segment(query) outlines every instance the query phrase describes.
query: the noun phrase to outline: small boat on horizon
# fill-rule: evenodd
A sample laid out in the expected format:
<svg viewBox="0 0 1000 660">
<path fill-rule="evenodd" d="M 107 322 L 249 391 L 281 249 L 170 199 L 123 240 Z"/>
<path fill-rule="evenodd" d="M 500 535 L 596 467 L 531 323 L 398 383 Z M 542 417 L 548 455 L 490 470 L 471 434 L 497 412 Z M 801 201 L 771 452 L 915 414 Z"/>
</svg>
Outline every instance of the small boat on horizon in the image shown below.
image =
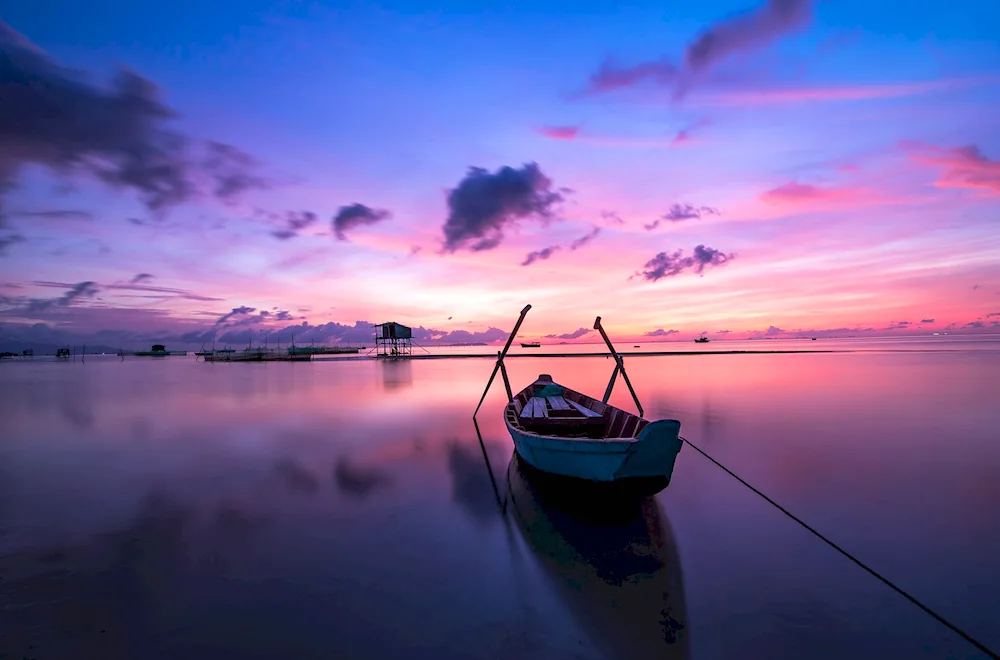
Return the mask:
<svg viewBox="0 0 1000 660">
<path fill-rule="evenodd" d="M 695 339 L 694 340 L 695 343 L 707 343 L 710 341 L 708 337 L 703 336 Z"/>
<path fill-rule="evenodd" d="M 184 350 L 180 350 L 168 351 L 164 345 L 160 344 L 151 345 L 150 351 L 119 351 L 118 355 L 122 357 L 128 356 L 147 357 L 187 356 L 188 351 Z"/>
<path fill-rule="evenodd" d="M 606 343 L 616 364 L 602 401 L 556 383 L 549 374 L 540 374 L 536 380 L 516 394 L 512 393 L 503 360 L 530 306 L 524 308 L 498 360 L 480 402 L 480 407 L 497 373 L 501 371 L 509 399 L 503 411 L 504 421 L 518 454 L 530 467 L 566 481 L 568 486 L 585 485 L 589 488 L 602 491 L 611 498 L 630 498 L 653 495 L 668 486 L 682 441 L 679 436 L 680 422 L 672 419 L 653 421 L 642 418 L 643 411 L 625 371 L 623 359 L 615 350 L 597 317 L 594 326 Z M 608 404 L 615 380 L 620 371 L 636 405 L 638 416 Z"/>
<path fill-rule="evenodd" d="M 541 346 L 540 342 L 522 342 L 521 345 L 524 348 L 537 348 Z"/>
</svg>

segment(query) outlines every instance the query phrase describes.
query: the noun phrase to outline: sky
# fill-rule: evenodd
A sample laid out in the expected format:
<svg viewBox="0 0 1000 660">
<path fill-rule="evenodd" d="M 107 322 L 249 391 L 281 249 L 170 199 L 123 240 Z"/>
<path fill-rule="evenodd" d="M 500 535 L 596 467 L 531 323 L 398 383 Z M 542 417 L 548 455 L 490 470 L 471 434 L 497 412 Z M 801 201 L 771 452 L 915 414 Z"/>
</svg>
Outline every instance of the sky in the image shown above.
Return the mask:
<svg viewBox="0 0 1000 660">
<path fill-rule="evenodd" d="M 193 345 L 223 336 L 232 343 L 277 332 L 302 340 L 358 342 L 371 336 L 371 323 L 393 320 L 416 328 L 419 341 L 500 341 L 526 303 L 534 306 L 520 334 L 525 338 L 594 341 L 593 317 L 622 340 L 814 335 L 1000 332 L 1000 5 L 993 0 L 928 1 L 790 0 L 480 3 L 234 1 L 149 3 L 0 0 L 0 345 L 52 340 L 138 346 L 154 340 Z"/>
</svg>

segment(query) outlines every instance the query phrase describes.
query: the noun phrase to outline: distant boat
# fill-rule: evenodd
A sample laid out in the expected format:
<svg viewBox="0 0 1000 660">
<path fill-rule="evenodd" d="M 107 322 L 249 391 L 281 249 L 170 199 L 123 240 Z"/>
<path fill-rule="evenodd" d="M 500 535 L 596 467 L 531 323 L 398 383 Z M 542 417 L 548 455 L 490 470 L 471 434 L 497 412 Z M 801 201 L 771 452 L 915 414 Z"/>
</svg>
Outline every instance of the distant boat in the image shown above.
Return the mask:
<svg viewBox="0 0 1000 660">
<path fill-rule="evenodd" d="M 640 348 L 640 345 L 634 345 L 634 348 Z"/>
<path fill-rule="evenodd" d="M 524 348 L 537 348 L 541 346 L 540 342 L 522 342 L 521 345 Z"/>
<path fill-rule="evenodd" d="M 693 341 L 696 343 L 707 343 L 710 341 L 709 338 L 705 337 L 700 337 L 696 339 Z"/>
<path fill-rule="evenodd" d="M 58 348 L 55 355 L 56 359 L 68 360 L 71 355 L 70 348 Z"/>
</svg>

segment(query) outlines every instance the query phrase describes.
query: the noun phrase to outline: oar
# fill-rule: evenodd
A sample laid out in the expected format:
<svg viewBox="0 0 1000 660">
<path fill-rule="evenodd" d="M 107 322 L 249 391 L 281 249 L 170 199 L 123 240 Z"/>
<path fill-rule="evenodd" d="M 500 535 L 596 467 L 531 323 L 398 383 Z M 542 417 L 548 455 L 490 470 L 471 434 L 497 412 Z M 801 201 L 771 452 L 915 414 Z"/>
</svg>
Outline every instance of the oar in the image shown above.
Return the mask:
<svg viewBox="0 0 1000 660">
<path fill-rule="evenodd" d="M 496 376 L 502 365 L 502 361 L 509 349 L 527 313 L 531 308 L 530 303 L 521 310 L 520 316 L 513 329 L 503 349 L 499 355 L 496 364 L 473 416 L 475 418 Z"/>
</svg>

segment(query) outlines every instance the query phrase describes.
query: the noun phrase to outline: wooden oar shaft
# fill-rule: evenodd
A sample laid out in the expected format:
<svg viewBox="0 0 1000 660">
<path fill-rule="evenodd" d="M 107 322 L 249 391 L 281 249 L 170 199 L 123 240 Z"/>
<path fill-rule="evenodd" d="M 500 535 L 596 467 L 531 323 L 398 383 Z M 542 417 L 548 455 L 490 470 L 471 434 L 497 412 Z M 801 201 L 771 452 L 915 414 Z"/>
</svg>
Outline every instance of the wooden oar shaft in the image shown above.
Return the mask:
<svg viewBox="0 0 1000 660">
<path fill-rule="evenodd" d="M 498 372 L 501 368 L 503 359 L 507 353 L 526 315 L 531 308 L 530 303 L 521 310 L 519 318 L 510 334 L 506 343 L 503 349 L 499 354 L 493 371 L 474 413 L 473 418 L 477 414 Z M 504 369 L 504 376 L 506 382 L 506 372 Z M 509 382 L 507 382 L 508 394 L 509 392 Z"/>
<path fill-rule="evenodd" d="M 622 358 L 616 351 L 601 324 L 601 317 L 599 316 L 595 319 L 594 329 L 597 329 L 608 347 L 612 356 L 616 363 L 616 368 L 608 387 L 607 393 L 608 397 L 613 386 L 615 376 L 620 371 L 623 378 L 631 394 L 640 416 L 644 415 L 642 407 L 625 370 Z"/>
</svg>

